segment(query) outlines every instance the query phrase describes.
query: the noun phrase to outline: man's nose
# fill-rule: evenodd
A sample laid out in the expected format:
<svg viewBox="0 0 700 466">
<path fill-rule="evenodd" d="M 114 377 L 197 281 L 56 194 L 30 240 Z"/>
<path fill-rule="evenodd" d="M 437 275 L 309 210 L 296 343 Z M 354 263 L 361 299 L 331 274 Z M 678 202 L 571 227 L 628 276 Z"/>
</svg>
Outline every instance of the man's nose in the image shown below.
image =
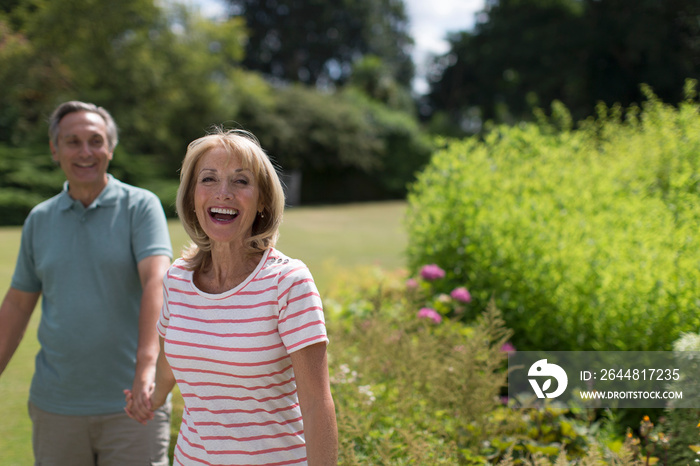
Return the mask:
<svg viewBox="0 0 700 466">
<path fill-rule="evenodd" d="M 89 141 L 86 141 L 79 144 L 79 153 L 87 155 L 92 153 L 92 150 Z"/>
</svg>

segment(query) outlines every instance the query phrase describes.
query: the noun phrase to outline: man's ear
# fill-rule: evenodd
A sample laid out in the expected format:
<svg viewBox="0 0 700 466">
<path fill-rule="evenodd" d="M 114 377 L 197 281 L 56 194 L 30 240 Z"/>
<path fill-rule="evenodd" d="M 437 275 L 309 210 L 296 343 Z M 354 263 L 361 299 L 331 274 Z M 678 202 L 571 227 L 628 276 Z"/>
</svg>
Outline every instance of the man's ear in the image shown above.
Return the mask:
<svg viewBox="0 0 700 466">
<path fill-rule="evenodd" d="M 53 141 L 50 141 L 50 149 L 52 154 L 52 158 L 54 162 L 58 162 L 57 151 L 56 147 L 54 145 Z"/>
</svg>

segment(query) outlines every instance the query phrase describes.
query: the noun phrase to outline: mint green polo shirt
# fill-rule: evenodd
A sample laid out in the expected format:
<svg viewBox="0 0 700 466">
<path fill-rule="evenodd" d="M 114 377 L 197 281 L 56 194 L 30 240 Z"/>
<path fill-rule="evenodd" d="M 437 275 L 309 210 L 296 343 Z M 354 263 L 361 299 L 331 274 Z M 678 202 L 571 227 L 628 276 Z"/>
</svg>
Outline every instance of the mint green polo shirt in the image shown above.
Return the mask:
<svg viewBox="0 0 700 466">
<path fill-rule="evenodd" d="M 87 208 L 69 196 L 67 182 L 60 194 L 36 206 L 27 217 L 23 228 L 20 250 L 11 286 L 21 291 L 42 293 L 42 310 L 38 333 L 40 347 L 30 391 L 30 401 L 45 411 L 68 415 L 95 415 L 121 412 L 125 404 L 123 390 L 133 385 L 138 337 L 138 322 L 142 292 L 137 266 L 142 259 L 154 255 L 165 255 L 172 259 L 172 250 L 165 216 L 159 199 L 151 192 L 122 183 L 110 175 L 108 184 L 95 201 Z"/>
</svg>

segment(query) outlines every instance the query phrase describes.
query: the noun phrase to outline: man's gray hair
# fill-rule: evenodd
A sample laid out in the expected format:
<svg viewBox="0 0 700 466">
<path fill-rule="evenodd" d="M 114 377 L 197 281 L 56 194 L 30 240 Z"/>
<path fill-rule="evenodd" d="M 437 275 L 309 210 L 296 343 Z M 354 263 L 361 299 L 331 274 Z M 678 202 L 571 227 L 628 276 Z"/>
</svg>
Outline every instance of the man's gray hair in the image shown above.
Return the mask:
<svg viewBox="0 0 700 466">
<path fill-rule="evenodd" d="M 54 110 L 49 120 L 49 136 L 54 146 L 58 146 L 59 124 L 62 118 L 71 113 L 80 111 L 95 113 L 102 117 L 105 123 L 107 132 L 107 140 L 110 151 L 114 150 L 118 143 L 118 130 L 115 121 L 107 110 L 102 107 L 99 107 L 91 103 L 87 103 L 79 101 L 70 101 L 61 104 Z"/>
</svg>

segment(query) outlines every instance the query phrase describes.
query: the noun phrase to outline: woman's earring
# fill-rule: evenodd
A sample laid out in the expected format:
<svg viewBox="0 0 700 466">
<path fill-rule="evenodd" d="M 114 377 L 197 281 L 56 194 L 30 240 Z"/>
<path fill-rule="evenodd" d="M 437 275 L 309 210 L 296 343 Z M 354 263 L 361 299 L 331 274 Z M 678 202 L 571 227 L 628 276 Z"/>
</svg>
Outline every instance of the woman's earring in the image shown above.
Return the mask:
<svg viewBox="0 0 700 466">
<path fill-rule="evenodd" d="M 263 211 L 259 211 L 261 212 L 258 212 L 260 216 L 260 218 L 264 218 L 265 216 Z"/>
</svg>

